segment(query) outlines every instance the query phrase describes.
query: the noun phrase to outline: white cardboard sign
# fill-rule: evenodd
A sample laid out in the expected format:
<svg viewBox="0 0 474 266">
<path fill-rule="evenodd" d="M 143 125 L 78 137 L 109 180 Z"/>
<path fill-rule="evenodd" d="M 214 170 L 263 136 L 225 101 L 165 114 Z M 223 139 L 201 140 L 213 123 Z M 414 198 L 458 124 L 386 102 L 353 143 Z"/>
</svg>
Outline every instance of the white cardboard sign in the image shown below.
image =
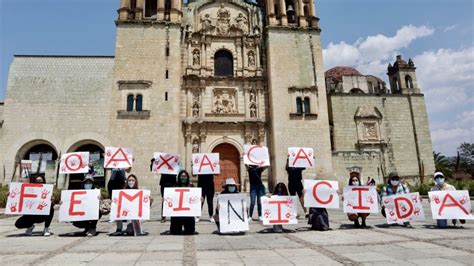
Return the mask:
<svg viewBox="0 0 474 266">
<path fill-rule="evenodd" d="M 268 148 L 263 146 L 255 145 L 244 145 L 244 164 L 247 165 L 267 166 L 269 166 L 270 162 Z"/>
<path fill-rule="evenodd" d="M 421 200 L 420 196 L 418 192 L 414 193 L 411 193 L 399 195 L 387 196 L 382 198 L 382 201 L 385 208 L 386 218 L 388 224 L 392 224 L 399 223 L 415 221 L 424 221 L 425 219 Z"/>
<path fill-rule="evenodd" d="M 264 196 L 260 198 L 262 205 L 263 217 L 263 225 L 275 225 L 294 224 L 298 223 L 296 216 L 297 216 L 297 205 L 299 201 L 296 196 L 276 196 L 268 197 Z"/>
<path fill-rule="evenodd" d="M 75 152 L 73 153 L 67 153 L 62 155 L 61 157 L 59 173 L 62 174 L 88 173 L 89 169 L 89 152 Z"/>
<path fill-rule="evenodd" d="M 168 217 L 196 217 L 201 216 L 201 188 L 181 187 L 175 187 L 171 188 L 165 188 L 164 192 L 163 203 L 163 216 Z"/>
<path fill-rule="evenodd" d="M 123 190 L 113 190 L 112 195 L 112 200 L 110 216 L 111 220 L 150 220 L 150 190 L 125 189 Z"/>
<path fill-rule="evenodd" d="M 430 200 L 431 210 L 433 219 L 474 219 L 472 212 L 471 204 L 468 190 L 460 191 L 456 191 L 452 190 L 450 191 L 433 191 L 428 193 Z"/>
<path fill-rule="evenodd" d="M 219 211 L 220 233 L 239 232 L 248 231 L 249 229 L 247 210 L 246 203 L 246 193 L 237 193 L 235 194 L 220 194 L 218 197 Z"/>
<path fill-rule="evenodd" d="M 339 200 L 338 189 L 339 189 L 337 181 L 317 180 L 304 180 L 304 186 L 305 190 L 304 197 L 304 207 L 313 207 L 335 209 L 339 209 Z"/>
<path fill-rule="evenodd" d="M 220 168 L 219 153 L 199 153 L 195 154 L 192 154 L 193 171 L 193 175 L 216 174 L 220 174 Z"/>
<path fill-rule="evenodd" d="M 343 196 L 343 209 L 344 213 L 379 213 L 378 202 L 378 197 L 377 192 L 375 186 L 348 186 L 344 187 Z"/>
<path fill-rule="evenodd" d="M 292 147 L 288 148 L 288 163 L 289 167 L 300 168 L 314 168 L 315 166 L 314 151 L 312 148 L 305 148 Z"/>
<path fill-rule="evenodd" d="M 179 155 L 166 153 L 157 152 L 153 155 L 155 160 L 152 167 L 152 172 L 154 173 L 165 174 L 178 174 L 179 165 L 180 161 L 180 157 Z"/>
<path fill-rule="evenodd" d="M 53 185 L 49 184 L 29 183 L 20 183 L 12 182 L 9 186 L 9 193 L 5 210 L 5 214 L 16 215 L 22 215 L 26 214 L 33 215 L 49 215 L 51 206 L 51 198 L 53 191 Z"/>
<path fill-rule="evenodd" d="M 117 168 L 124 169 L 132 167 L 133 161 L 133 150 L 129 148 L 106 147 L 105 149 L 104 168 L 110 169 L 111 168 Z"/>
<path fill-rule="evenodd" d="M 89 190 L 63 190 L 61 193 L 61 203 L 59 210 L 59 222 L 87 221 L 88 220 L 99 220 L 99 209 L 100 189 L 91 189 Z"/>
</svg>

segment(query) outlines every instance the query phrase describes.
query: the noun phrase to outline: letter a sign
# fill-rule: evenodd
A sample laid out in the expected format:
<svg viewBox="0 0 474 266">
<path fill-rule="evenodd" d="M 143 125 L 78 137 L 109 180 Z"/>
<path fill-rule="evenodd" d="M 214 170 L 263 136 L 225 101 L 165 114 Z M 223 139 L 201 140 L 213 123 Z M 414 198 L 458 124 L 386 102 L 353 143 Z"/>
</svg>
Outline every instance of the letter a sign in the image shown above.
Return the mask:
<svg viewBox="0 0 474 266">
<path fill-rule="evenodd" d="M 194 154 L 192 155 L 193 161 L 192 160 L 193 168 L 193 175 L 215 174 L 220 174 L 220 168 L 219 153 L 200 153 L 198 154 Z"/>
<path fill-rule="evenodd" d="M 430 200 L 432 215 L 433 219 L 474 219 L 472 212 L 470 199 L 468 190 L 462 191 L 438 191 L 428 192 Z"/>
<path fill-rule="evenodd" d="M 59 173 L 62 174 L 88 173 L 89 169 L 89 152 L 77 152 L 75 153 L 67 153 L 62 155 L 61 157 Z"/>
<path fill-rule="evenodd" d="M 289 148 L 288 149 L 288 156 L 289 154 L 288 163 L 289 167 L 300 168 L 314 168 L 315 163 L 314 158 L 314 152 L 312 148 L 303 148 L 291 147 Z"/>
<path fill-rule="evenodd" d="M 110 169 L 111 168 L 117 168 L 124 169 L 132 167 L 133 158 L 133 154 L 132 149 L 126 148 L 105 147 L 105 151 L 104 168 Z"/>
</svg>

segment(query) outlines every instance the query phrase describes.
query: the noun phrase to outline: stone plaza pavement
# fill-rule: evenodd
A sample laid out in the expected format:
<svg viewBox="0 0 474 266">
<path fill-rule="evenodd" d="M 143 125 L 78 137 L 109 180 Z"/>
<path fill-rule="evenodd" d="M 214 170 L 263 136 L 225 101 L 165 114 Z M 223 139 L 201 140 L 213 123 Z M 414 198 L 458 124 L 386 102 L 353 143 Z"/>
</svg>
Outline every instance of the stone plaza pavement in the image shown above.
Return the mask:
<svg viewBox="0 0 474 266">
<path fill-rule="evenodd" d="M 112 237 L 107 234 L 115 230 L 115 224 L 107 222 L 108 216 L 102 218 L 98 225 L 99 236 L 93 237 L 72 237 L 62 235 L 80 230 L 69 224 L 58 223 L 57 213 L 50 230 L 55 234 L 47 238 L 39 235 L 44 225 L 40 225 L 35 228 L 35 235 L 30 237 L 22 236 L 23 230 L 16 230 L 14 224 L 16 217 L 0 218 L 0 265 L 36 264 L 53 265 L 73 265 L 80 264 L 103 265 L 334 265 L 338 264 L 355 265 L 474 265 L 474 223 L 470 220 L 462 228 L 434 229 L 428 202 L 424 200 L 424 209 L 427 220 L 421 223 L 413 223 L 414 229 L 385 225 L 383 217 L 379 214 L 369 216 L 368 221 L 369 229 L 354 229 L 341 210 L 329 210 L 332 231 L 322 232 L 308 231 L 308 225 L 304 219 L 300 219 L 298 225 L 284 227 L 294 231 L 281 234 L 269 233 L 265 231 L 266 227 L 255 221 L 250 224 L 250 232 L 244 235 L 224 236 L 216 234 L 216 227 L 208 221 L 207 216 L 197 224 L 198 234 L 190 236 L 173 236 L 165 234 L 169 227 L 169 222 L 163 223 L 159 221 L 159 205 L 155 204 L 152 210 L 152 220 L 145 223 L 144 228 L 151 234 L 140 237 Z M 204 207 L 203 213 L 208 213 Z"/>
</svg>

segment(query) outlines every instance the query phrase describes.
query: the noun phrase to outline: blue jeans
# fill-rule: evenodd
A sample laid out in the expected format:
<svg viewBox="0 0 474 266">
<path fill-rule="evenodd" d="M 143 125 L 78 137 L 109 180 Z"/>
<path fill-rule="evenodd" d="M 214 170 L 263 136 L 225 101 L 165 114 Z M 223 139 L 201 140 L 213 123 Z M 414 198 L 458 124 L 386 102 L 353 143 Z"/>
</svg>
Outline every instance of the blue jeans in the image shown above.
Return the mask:
<svg viewBox="0 0 474 266">
<path fill-rule="evenodd" d="M 265 194 L 265 188 L 263 184 L 257 185 L 250 184 L 250 204 L 249 217 L 252 217 L 256 199 L 257 199 L 258 215 L 259 217 L 262 216 L 262 207 L 260 197 L 264 196 Z"/>
<path fill-rule="evenodd" d="M 447 228 L 448 224 L 448 223 L 447 219 L 440 219 L 436 220 L 437 222 L 437 227 L 440 228 Z"/>
</svg>

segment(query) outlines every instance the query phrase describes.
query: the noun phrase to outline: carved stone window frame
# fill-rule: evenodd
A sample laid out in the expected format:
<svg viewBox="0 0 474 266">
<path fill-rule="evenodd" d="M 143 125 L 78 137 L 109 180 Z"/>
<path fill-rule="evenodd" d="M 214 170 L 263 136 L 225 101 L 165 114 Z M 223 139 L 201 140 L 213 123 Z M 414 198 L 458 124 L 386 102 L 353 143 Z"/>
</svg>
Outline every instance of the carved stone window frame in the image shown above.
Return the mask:
<svg viewBox="0 0 474 266">
<path fill-rule="evenodd" d="M 149 108 L 151 103 L 150 102 L 150 93 L 152 86 L 152 82 L 147 80 L 118 80 L 117 83 L 118 90 L 120 91 L 121 100 L 120 101 L 120 107 L 121 109 L 117 110 L 117 119 L 136 119 L 140 120 L 149 119 L 151 112 Z M 134 107 L 132 111 L 127 111 L 127 99 L 129 95 L 133 95 L 135 99 L 138 95 L 142 95 L 142 111 L 136 111 Z"/>
<path fill-rule="evenodd" d="M 318 102 L 318 91 L 317 86 L 312 86 L 310 87 L 291 87 L 287 90 L 290 96 L 291 103 L 292 109 L 291 107 L 290 118 L 293 119 L 317 119 L 319 107 Z M 310 102 L 310 112 L 305 112 L 304 109 L 302 113 L 298 113 L 297 98 L 301 98 L 304 103 L 304 98 L 309 98 Z"/>
<path fill-rule="evenodd" d="M 354 120 L 356 124 L 357 138 L 357 145 L 376 145 L 383 144 L 384 142 L 380 125 L 383 118 L 382 114 L 380 112 L 376 107 L 363 106 L 358 108 L 354 117 Z M 376 138 L 369 138 L 366 133 L 367 129 L 367 125 L 373 125 L 373 129 L 375 130 Z"/>
</svg>

